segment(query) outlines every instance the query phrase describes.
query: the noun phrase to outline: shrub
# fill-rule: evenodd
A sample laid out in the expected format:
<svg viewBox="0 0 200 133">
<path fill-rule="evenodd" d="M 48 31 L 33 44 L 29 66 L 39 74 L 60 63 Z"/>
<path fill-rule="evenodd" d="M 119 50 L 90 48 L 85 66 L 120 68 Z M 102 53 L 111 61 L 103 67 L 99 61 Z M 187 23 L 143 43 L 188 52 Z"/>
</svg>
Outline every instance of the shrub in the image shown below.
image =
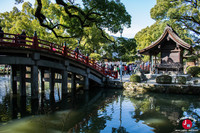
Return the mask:
<svg viewBox="0 0 200 133">
<path fill-rule="evenodd" d="M 141 81 L 141 80 L 140 76 L 134 74 L 130 76 L 130 80 L 131 82 L 135 82 L 140 83 Z"/>
<path fill-rule="evenodd" d="M 195 62 L 193 61 L 198 60 L 198 57 L 196 56 L 192 56 L 190 57 L 189 57 L 185 60 L 188 62 Z"/>
<path fill-rule="evenodd" d="M 178 84 L 186 84 L 186 77 L 182 76 L 178 76 L 177 79 Z"/>
<path fill-rule="evenodd" d="M 200 73 L 200 67 L 198 66 L 191 66 L 187 68 L 187 74 L 189 74 L 194 77 L 197 77 Z"/>
<path fill-rule="evenodd" d="M 163 75 L 156 77 L 156 83 L 165 84 L 171 84 L 172 82 L 172 77 L 168 75 Z"/>
</svg>

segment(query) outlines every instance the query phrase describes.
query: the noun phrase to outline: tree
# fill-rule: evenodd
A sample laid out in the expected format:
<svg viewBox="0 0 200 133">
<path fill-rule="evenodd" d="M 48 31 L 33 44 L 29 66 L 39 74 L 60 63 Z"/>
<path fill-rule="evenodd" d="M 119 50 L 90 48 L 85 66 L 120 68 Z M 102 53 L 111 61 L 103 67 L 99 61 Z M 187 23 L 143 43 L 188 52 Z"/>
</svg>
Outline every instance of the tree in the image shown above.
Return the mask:
<svg viewBox="0 0 200 133">
<path fill-rule="evenodd" d="M 105 38 L 101 36 L 101 31 L 99 31 L 97 27 L 94 24 L 94 26 L 86 28 L 85 27 L 84 34 L 83 33 L 82 38 L 79 39 L 79 42 L 81 49 L 85 50 L 82 52 L 85 54 L 87 54 L 94 53 L 94 52 L 99 54 L 103 54 L 105 52 L 110 52 L 106 50 L 110 41 L 109 41 Z M 107 33 L 103 33 L 111 40 L 112 39 Z M 114 42 L 114 39 L 113 40 Z"/>
<path fill-rule="evenodd" d="M 105 33 L 103 29 L 107 28 L 110 32 L 116 33 L 121 29 L 125 27 L 130 27 L 131 19 L 131 17 L 127 12 L 124 5 L 119 1 L 109 0 L 82 0 L 81 4 L 76 3 L 74 0 L 55 0 L 56 4 L 55 7 L 50 8 L 48 7 L 52 4 L 50 0 L 36 0 L 37 2 L 37 7 L 35 11 L 35 17 L 39 19 L 40 25 L 44 27 L 53 32 L 56 37 L 65 38 L 77 38 L 77 37 L 81 38 L 84 33 L 84 29 L 88 27 L 91 27 L 95 25 L 100 32 L 101 30 L 101 35 L 107 39 L 111 41 L 104 33 Z M 58 28 L 63 28 L 65 34 L 60 34 L 55 30 Z M 18 3 L 22 3 L 24 1 L 22 0 L 15 0 L 17 4 Z M 46 10 L 50 10 L 53 15 L 49 15 L 46 11 Z M 54 18 L 61 18 L 62 16 L 62 20 L 57 19 L 57 21 L 54 21 Z"/>
<path fill-rule="evenodd" d="M 200 1 L 198 0 L 157 0 L 157 4 L 151 9 L 151 17 L 157 21 L 173 20 L 175 23 L 180 25 L 182 29 L 185 29 L 189 31 L 193 36 L 193 38 L 194 42 L 199 44 L 200 42 L 200 37 L 199 39 L 200 33 Z"/>
<path fill-rule="evenodd" d="M 12 11 L 8 12 L 0 13 L 0 23 L 4 29 L 4 32 L 8 33 L 12 33 L 17 34 L 17 33 L 21 34 L 21 33 L 24 28 L 28 36 L 33 36 L 34 31 L 37 31 L 38 37 L 41 39 L 47 40 L 52 42 L 59 43 L 64 42 L 57 39 L 49 32 L 47 32 L 47 31 L 44 27 L 40 26 L 39 22 L 35 17 L 33 14 L 34 10 L 34 8 L 32 8 L 32 4 L 29 2 L 24 2 L 22 6 L 22 10 L 21 12 L 18 8 L 14 7 Z"/>
<path fill-rule="evenodd" d="M 22 10 L 21 11 L 15 7 L 14 7 L 12 11 L 8 12 L 0 13 L 0 24 L 3 28 L 3 30 L 7 33 L 12 33 L 16 34 L 19 33 L 19 35 L 24 28 L 28 36 L 33 36 L 34 31 L 37 31 L 37 34 L 40 39 L 47 40 L 54 43 L 62 45 L 65 41 L 67 43 L 68 48 L 74 49 L 79 43 L 80 47 L 80 48 L 83 54 L 90 54 L 95 52 L 100 55 L 103 53 L 109 54 L 108 45 L 110 43 L 107 39 L 100 35 L 104 32 L 104 34 L 110 40 L 115 41 L 104 31 L 97 30 L 99 29 L 94 25 L 90 27 L 85 27 L 82 36 L 79 38 L 58 38 L 49 30 L 44 27 L 41 26 L 38 20 L 34 15 L 34 11 L 37 10 L 33 8 L 31 3 L 29 2 L 24 2 L 22 6 Z M 58 12 L 57 11 L 57 10 L 61 10 L 61 7 L 56 4 L 51 3 L 47 0 L 43 0 L 43 6 L 48 7 L 46 10 L 42 10 L 55 22 L 58 21 L 63 22 L 65 21 L 63 15 Z M 58 35 L 63 36 L 67 34 L 64 28 L 62 27 L 56 27 L 58 28 L 54 29 Z M 57 17 L 54 17 L 56 13 Z"/>
<path fill-rule="evenodd" d="M 22 16 L 24 18 L 28 18 L 29 23 L 32 27 L 27 28 L 32 31 L 28 33 L 32 35 L 34 30 L 39 31 L 38 35 L 42 39 L 52 41 L 58 44 L 66 41 L 69 48 L 74 49 L 78 44 L 83 54 L 88 54 L 95 53 L 102 56 L 107 57 L 111 57 L 112 51 L 111 46 L 113 45 L 110 43 L 115 43 L 114 38 L 109 36 L 105 31 L 105 28 L 112 32 L 116 33 L 125 27 L 130 27 L 131 17 L 127 12 L 124 5 L 120 1 L 108 0 L 83 0 L 79 3 L 71 0 L 56 0 L 54 4 L 49 0 L 35 0 L 35 8 L 29 8 L 28 4 L 22 0 L 14 0 L 18 3 L 24 3 L 23 8 L 21 12 L 19 10 L 19 16 Z M 20 30 L 21 30 L 21 27 L 17 26 Z M 27 27 L 25 24 L 23 27 Z M 14 22 L 14 20 L 11 21 Z"/>
<path fill-rule="evenodd" d="M 137 47 L 135 39 L 129 39 L 121 37 L 119 37 L 118 39 L 117 37 L 117 42 L 114 46 L 113 44 L 113 49 L 114 51 L 112 52 L 116 52 L 118 54 L 118 58 L 120 58 L 124 61 L 132 61 L 133 59 L 133 57 L 136 53 L 136 47 Z"/>
</svg>

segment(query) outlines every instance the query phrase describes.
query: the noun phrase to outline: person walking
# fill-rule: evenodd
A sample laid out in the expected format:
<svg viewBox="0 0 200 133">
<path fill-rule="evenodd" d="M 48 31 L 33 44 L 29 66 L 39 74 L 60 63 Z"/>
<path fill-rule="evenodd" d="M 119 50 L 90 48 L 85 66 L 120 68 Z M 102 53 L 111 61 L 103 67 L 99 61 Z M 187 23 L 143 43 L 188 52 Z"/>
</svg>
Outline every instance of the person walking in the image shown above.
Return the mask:
<svg viewBox="0 0 200 133">
<path fill-rule="evenodd" d="M 124 68 L 125 74 L 129 73 L 127 71 L 127 67 L 125 63 Z"/>
<path fill-rule="evenodd" d="M 117 65 L 117 70 L 119 76 L 120 74 L 120 69 L 119 65 Z"/>
<path fill-rule="evenodd" d="M 130 64 L 129 67 L 129 75 L 133 74 L 132 73 L 132 64 Z"/>
<path fill-rule="evenodd" d="M 79 53 L 79 47 L 78 45 L 75 49 L 75 51 L 78 55 Z"/>
<path fill-rule="evenodd" d="M 77 46 L 74 51 L 75 52 L 74 55 L 75 53 L 75 58 L 79 59 L 78 58 L 79 52 L 79 46 Z"/>
<path fill-rule="evenodd" d="M 19 37 L 20 41 L 20 43 L 26 44 L 25 40 L 26 38 L 26 34 L 24 29 L 23 28 L 22 32 Z"/>
</svg>

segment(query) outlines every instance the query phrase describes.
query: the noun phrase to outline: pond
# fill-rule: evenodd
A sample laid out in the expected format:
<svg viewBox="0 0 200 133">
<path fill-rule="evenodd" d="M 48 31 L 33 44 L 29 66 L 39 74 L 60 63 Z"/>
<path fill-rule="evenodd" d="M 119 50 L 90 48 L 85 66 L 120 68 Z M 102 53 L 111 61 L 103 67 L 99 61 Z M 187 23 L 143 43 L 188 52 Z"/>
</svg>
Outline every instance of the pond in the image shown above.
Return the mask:
<svg viewBox="0 0 200 133">
<path fill-rule="evenodd" d="M 45 95 L 40 94 L 40 100 L 31 100 L 29 93 L 28 93 L 26 97 L 13 96 L 9 95 L 11 91 L 10 86 L 10 81 L 8 76 L 2 76 L 0 79 L 0 133 L 54 133 L 73 132 L 100 133 L 98 132 L 107 133 L 130 133 L 134 132 L 141 133 L 165 133 L 179 131 L 186 131 L 182 125 L 185 119 L 189 117 L 192 118 L 192 127 L 188 130 L 195 132 L 200 132 L 200 123 L 199 125 L 200 117 L 200 97 L 196 96 L 188 95 L 160 94 L 150 93 L 141 94 L 124 90 L 117 90 L 105 89 L 101 90 L 95 89 L 92 91 L 86 93 L 80 92 L 77 96 L 72 98 L 70 97 L 60 99 L 59 94 L 59 87 L 55 89 L 55 93 L 54 96 L 49 95 L 48 87 Z M 26 91 L 30 93 L 30 87 Z"/>
</svg>

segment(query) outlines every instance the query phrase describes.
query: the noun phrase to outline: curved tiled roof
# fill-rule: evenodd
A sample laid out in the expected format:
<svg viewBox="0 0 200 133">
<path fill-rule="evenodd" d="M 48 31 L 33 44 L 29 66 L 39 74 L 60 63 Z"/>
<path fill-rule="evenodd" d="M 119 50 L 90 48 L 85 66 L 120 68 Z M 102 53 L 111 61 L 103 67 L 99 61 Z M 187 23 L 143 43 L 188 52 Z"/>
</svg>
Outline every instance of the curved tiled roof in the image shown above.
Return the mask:
<svg viewBox="0 0 200 133">
<path fill-rule="evenodd" d="M 168 25 L 165 27 L 165 29 L 163 33 L 156 41 L 152 43 L 147 47 L 141 50 L 139 50 L 140 55 L 141 54 L 144 54 L 153 48 L 160 44 L 160 43 L 165 37 L 169 35 L 170 38 L 175 42 L 182 47 L 186 49 L 191 49 L 192 47 L 191 45 L 183 41 L 172 28 Z"/>
</svg>

